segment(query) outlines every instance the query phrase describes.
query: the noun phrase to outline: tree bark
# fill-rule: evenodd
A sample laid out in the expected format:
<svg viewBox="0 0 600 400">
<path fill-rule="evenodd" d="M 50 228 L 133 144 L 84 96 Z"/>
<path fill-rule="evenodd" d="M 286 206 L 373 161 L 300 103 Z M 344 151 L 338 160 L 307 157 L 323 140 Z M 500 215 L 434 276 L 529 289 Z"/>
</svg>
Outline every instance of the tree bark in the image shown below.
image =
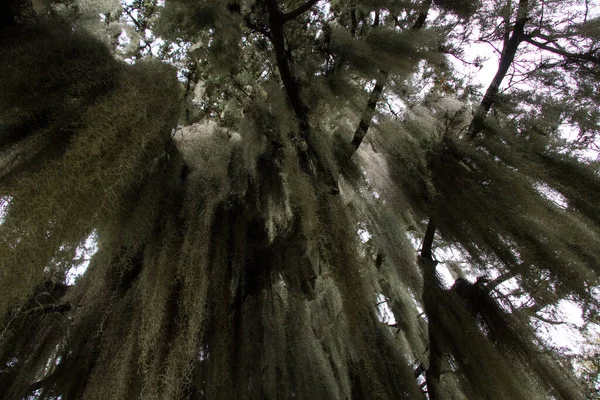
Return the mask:
<svg viewBox="0 0 600 400">
<path fill-rule="evenodd" d="M 546 44 L 535 41 L 532 36 L 524 36 L 523 40 L 539 48 L 553 53 L 561 56 L 569 60 L 574 60 L 580 62 L 591 62 L 596 64 L 600 64 L 600 57 L 591 52 L 585 53 L 573 53 L 554 47 L 550 46 Z"/>
<path fill-rule="evenodd" d="M 365 137 L 370 126 L 375 112 L 376 106 L 381 96 L 388 75 L 386 72 L 382 72 L 382 77 L 378 78 L 373 89 L 370 94 L 368 101 L 358 126 L 355 132 L 351 143 L 352 145 L 352 154 L 357 150 Z"/>
<path fill-rule="evenodd" d="M 423 291 L 423 304 L 425 313 L 428 319 L 428 333 L 429 349 L 428 366 L 425 372 L 425 377 L 427 385 L 427 392 L 430 400 L 438 400 L 442 398 L 442 391 L 440 386 L 440 382 L 443 358 L 443 352 L 441 340 L 441 331 L 439 315 L 440 307 L 437 294 L 440 289 L 438 279 L 436 275 L 436 268 L 437 262 L 433 260 L 433 257 L 431 252 L 433 239 L 435 232 L 435 227 L 430 219 L 425 237 L 419 263 L 423 271 L 424 286 Z"/>
<path fill-rule="evenodd" d="M 524 29 L 525 25 L 528 20 L 527 14 L 528 0 L 520 0 L 517 15 L 517 19 L 511 35 L 506 46 L 503 50 L 500 60 L 498 69 L 481 102 L 476 111 L 473 119 L 467 131 L 467 138 L 472 141 L 481 130 L 486 116 L 488 112 L 497 99 L 500 86 L 514 60 L 519 45 L 525 38 Z"/>
<path fill-rule="evenodd" d="M 359 147 L 367 133 L 372 121 L 378 103 L 382 95 L 383 89 L 388 77 L 388 71 L 381 71 L 381 76 L 377 79 L 374 87 L 369 96 L 368 101 L 358 126 L 355 132 L 351 143 L 352 147 L 349 159 Z M 425 0 L 421 6 L 421 9 L 414 24 L 411 28 L 411 31 L 415 32 L 421 29 L 425 24 L 431 4 L 431 0 Z M 355 16 L 354 15 L 352 31 L 353 37 L 355 32 Z M 374 26 L 378 26 L 378 19 Z M 377 17 L 380 14 L 376 13 Z"/>
<path fill-rule="evenodd" d="M 290 19 L 290 14 L 286 19 L 285 15 L 279 9 L 276 0 L 266 0 L 267 9 L 269 15 L 270 35 L 269 39 L 273 45 L 275 53 L 277 66 L 289 101 L 298 123 L 300 134 L 307 141 L 309 133 L 308 112 L 307 106 L 302 101 L 300 94 L 299 86 L 292 74 L 286 55 L 285 41 L 283 29 L 284 23 Z"/>
<path fill-rule="evenodd" d="M 429 261 L 434 261 L 432 252 L 433 244 L 436 228 L 434 221 L 433 223 L 433 218 L 430 217 L 426 230 L 422 245 L 420 256 Z"/>
</svg>

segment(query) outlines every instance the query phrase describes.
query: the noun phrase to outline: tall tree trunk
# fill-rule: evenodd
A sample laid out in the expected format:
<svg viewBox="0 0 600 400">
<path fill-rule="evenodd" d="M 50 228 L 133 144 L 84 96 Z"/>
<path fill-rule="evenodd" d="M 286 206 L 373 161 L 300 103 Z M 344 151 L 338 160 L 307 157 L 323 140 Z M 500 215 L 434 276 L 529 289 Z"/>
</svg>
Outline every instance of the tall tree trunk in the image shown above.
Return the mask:
<svg viewBox="0 0 600 400">
<path fill-rule="evenodd" d="M 500 60 L 498 69 L 491 83 L 488 87 L 484 96 L 476 111 L 473 119 L 467 131 L 467 138 L 472 141 L 481 130 L 486 116 L 492 106 L 496 102 L 498 95 L 500 86 L 514 60 L 518 46 L 525 39 L 524 30 L 525 25 L 529 18 L 527 14 L 528 0 L 520 0 L 517 15 L 517 19 L 511 35 L 503 50 Z"/>
</svg>

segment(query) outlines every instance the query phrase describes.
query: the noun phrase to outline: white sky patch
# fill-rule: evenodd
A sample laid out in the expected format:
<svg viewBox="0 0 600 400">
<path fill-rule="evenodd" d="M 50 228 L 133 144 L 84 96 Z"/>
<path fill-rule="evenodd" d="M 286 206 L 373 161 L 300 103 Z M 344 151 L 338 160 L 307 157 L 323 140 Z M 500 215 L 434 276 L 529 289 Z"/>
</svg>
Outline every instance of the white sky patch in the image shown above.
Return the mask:
<svg viewBox="0 0 600 400">
<path fill-rule="evenodd" d="M 391 309 L 389 305 L 389 300 L 382 294 L 377 294 L 377 314 L 379 321 L 387 325 L 395 325 L 397 322 Z"/>
<path fill-rule="evenodd" d="M 580 354 L 587 341 L 583 335 L 574 327 L 568 324 L 561 324 L 557 325 L 540 322 L 536 328 L 537 331 L 540 338 L 548 345 L 555 348 L 559 348 L 569 354 Z"/>
<path fill-rule="evenodd" d="M 493 79 L 498 69 L 498 65 L 500 56 L 491 44 L 482 42 L 475 40 L 482 34 L 476 27 L 471 34 L 471 40 L 461 43 L 454 43 L 465 51 L 461 60 L 452 55 L 448 55 L 447 58 L 452 64 L 456 73 L 466 79 L 469 84 L 479 85 L 483 86 L 484 91 Z"/>
<path fill-rule="evenodd" d="M 165 41 L 161 38 L 157 37 L 152 41 L 151 48 L 151 52 L 153 56 L 158 57 L 161 48 L 165 43 Z"/>
<path fill-rule="evenodd" d="M 468 46 L 465 55 L 469 61 L 474 62 L 478 57 L 479 65 L 478 70 L 473 75 L 472 79 L 475 84 L 489 85 L 493 79 L 498 69 L 499 55 L 493 50 L 492 46 L 486 43 L 481 43 L 475 42 Z M 463 63 L 463 67 L 458 70 L 465 70 Z"/>
<path fill-rule="evenodd" d="M 536 182 L 533 186 L 539 193 L 559 207 L 563 209 L 567 209 L 568 205 L 567 199 L 559 192 L 548 185 L 544 183 Z"/>
<path fill-rule="evenodd" d="M 583 316 L 583 312 L 580 306 L 576 302 L 569 300 L 563 299 L 558 302 L 558 307 L 559 311 L 562 315 L 563 320 L 568 323 L 573 324 L 579 327 L 583 327 L 585 323 Z"/>
<path fill-rule="evenodd" d="M 198 356 L 198 360 L 200 361 L 204 361 L 208 359 L 209 357 L 209 352 L 207 347 L 205 348 L 200 350 Z"/>
<path fill-rule="evenodd" d="M 361 228 L 357 230 L 357 234 L 358 234 L 362 243 L 366 243 L 368 241 L 372 238 L 372 234 L 365 229 Z"/>
<path fill-rule="evenodd" d="M 422 238 L 417 236 L 416 232 L 412 231 L 408 231 L 407 234 L 408 239 L 412 245 L 416 250 L 420 250 L 422 243 Z"/>
<path fill-rule="evenodd" d="M 442 284 L 446 289 L 448 289 L 453 286 L 456 280 L 456 278 L 450 271 L 448 267 L 444 264 L 439 264 L 436 266 L 436 270 L 438 277 L 439 277 Z"/>
<path fill-rule="evenodd" d="M 332 15 L 330 11 L 330 6 L 329 2 L 318 1 L 316 4 L 316 6 L 320 11 L 324 13 L 324 14 L 327 19 L 331 19 L 332 17 Z"/>
<path fill-rule="evenodd" d="M 131 38 L 128 35 L 126 31 L 126 30 L 123 29 L 117 39 L 117 41 L 119 48 L 125 48 L 129 46 L 131 42 Z"/>
<path fill-rule="evenodd" d="M 97 233 L 94 231 L 88 236 L 84 242 L 77 247 L 76 252 L 76 258 L 79 262 L 68 271 L 65 281 L 65 284 L 72 285 L 76 282 L 77 278 L 83 275 L 86 271 L 94 254 L 98 251 L 97 238 Z"/>
<path fill-rule="evenodd" d="M 504 310 L 512 314 L 515 310 L 533 306 L 535 301 L 528 292 L 524 291 L 520 285 L 518 280 L 515 276 L 506 280 L 496 287 L 495 291 L 499 294 L 495 296 L 497 301 Z M 549 279 L 548 275 L 543 277 L 543 279 Z M 554 317 L 550 317 L 549 319 L 554 319 Z"/>
<path fill-rule="evenodd" d="M 399 97 L 394 95 L 386 94 L 386 98 L 382 105 L 383 107 L 382 112 L 391 114 L 397 117 L 404 111 L 407 109 L 406 104 Z"/>
<path fill-rule="evenodd" d="M 581 149 L 578 149 L 573 151 L 576 156 L 583 160 L 596 161 L 600 161 L 600 145 L 596 142 L 592 146 Z M 579 133 L 577 129 L 572 125 L 567 123 L 563 123 L 559 126 L 558 130 L 561 138 L 565 139 L 567 142 L 572 143 L 576 141 L 579 137 Z"/>
<path fill-rule="evenodd" d="M 10 196 L 5 196 L 0 198 L 0 226 L 4 223 L 6 216 L 8 212 L 9 206 L 12 199 Z"/>
</svg>

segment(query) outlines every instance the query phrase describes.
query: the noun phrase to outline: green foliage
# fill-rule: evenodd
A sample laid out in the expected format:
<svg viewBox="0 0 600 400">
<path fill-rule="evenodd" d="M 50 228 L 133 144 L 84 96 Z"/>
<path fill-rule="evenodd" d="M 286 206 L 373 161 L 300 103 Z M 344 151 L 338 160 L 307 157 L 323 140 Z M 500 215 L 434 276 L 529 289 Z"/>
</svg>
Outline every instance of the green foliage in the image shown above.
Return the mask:
<svg viewBox="0 0 600 400">
<path fill-rule="evenodd" d="M 467 19 L 474 15 L 481 3 L 479 0 L 433 0 L 437 5 L 444 10 L 451 12 L 462 18 Z"/>
<path fill-rule="evenodd" d="M 180 0 L 176 1 L 170 1 L 164 10 L 156 31 L 169 36 L 183 35 L 187 37 L 196 37 L 200 32 L 209 27 L 214 27 L 222 13 L 225 5 L 216 1 L 201 1 Z"/>
</svg>

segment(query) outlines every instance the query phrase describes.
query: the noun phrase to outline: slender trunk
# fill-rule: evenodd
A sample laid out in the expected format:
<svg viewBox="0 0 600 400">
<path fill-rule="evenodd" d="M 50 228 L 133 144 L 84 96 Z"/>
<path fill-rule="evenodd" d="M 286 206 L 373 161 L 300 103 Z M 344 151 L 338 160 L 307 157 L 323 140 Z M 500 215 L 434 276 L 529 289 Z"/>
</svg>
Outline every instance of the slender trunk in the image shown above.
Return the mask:
<svg viewBox="0 0 600 400">
<path fill-rule="evenodd" d="M 300 85 L 292 73 L 287 55 L 284 34 L 284 24 L 309 9 L 316 1 L 310 0 L 296 10 L 284 14 L 280 10 L 276 0 L 265 0 L 269 17 L 269 33 L 267 37 L 273 45 L 278 69 L 289 103 L 294 113 L 298 126 L 300 137 L 308 144 L 310 136 L 309 109 L 301 98 Z M 323 181 L 332 194 L 339 193 L 337 181 L 333 175 L 324 166 L 324 162 L 320 158 L 318 153 L 308 145 L 306 150 L 300 145 L 298 149 L 301 167 L 307 174 L 312 176 L 321 175 Z"/>
<path fill-rule="evenodd" d="M 351 143 L 352 145 L 351 152 L 349 155 L 350 158 L 359 147 L 367 133 L 372 121 L 378 103 L 381 97 L 388 75 L 388 71 L 380 71 L 381 75 L 377 79 L 374 87 L 370 94 L 364 111 L 358 126 L 355 132 Z M 420 11 L 414 24 L 411 29 L 414 32 L 420 30 L 425 24 L 431 4 L 431 0 L 427 0 L 422 3 Z M 379 13 L 376 13 L 376 20 L 373 26 L 378 26 L 379 22 Z M 355 32 L 354 19 L 352 32 L 353 36 Z"/>
<path fill-rule="evenodd" d="M 365 137 L 370 126 L 375 112 L 376 106 L 381 96 L 388 75 L 387 72 L 381 72 L 382 76 L 378 78 L 373 89 L 370 94 L 367 104 L 357 128 L 355 132 L 351 143 L 352 145 L 352 154 L 357 150 Z"/>
<path fill-rule="evenodd" d="M 527 14 L 528 0 L 520 0 L 517 15 L 517 19 L 511 35 L 502 53 L 500 60 L 498 69 L 481 102 L 476 111 L 473 119 L 467 131 L 467 138 L 472 141 L 481 130 L 486 116 L 492 106 L 496 102 L 498 95 L 500 86 L 514 60 L 519 44 L 525 39 L 524 29 L 525 25 L 528 20 Z"/>
<path fill-rule="evenodd" d="M 438 400 L 442 398 L 440 385 L 441 369 L 443 358 L 443 352 L 441 344 L 440 335 L 439 306 L 436 294 L 440 289 L 436 271 L 437 262 L 433 259 L 433 241 L 435 236 L 436 226 L 431 217 L 428 223 L 423 241 L 419 259 L 419 263 L 423 271 L 423 304 L 425 313 L 428 319 L 429 362 L 426 370 L 425 377 L 427 384 L 427 392 L 430 400 Z"/>
<path fill-rule="evenodd" d="M 269 14 L 270 38 L 274 48 L 277 66 L 283 84 L 290 104 L 297 120 L 300 133 L 303 139 L 307 140 L 309 134 L 308 111 L 307 107 L 302 101 L 298 84 L 293 76 L 287 59 L 283 27 L 286 20 L 278 7 L 276 0 L 266 0 L 267 9 Z"/>
<path fill-rule="evenodd" d="M 440 368 L 442 357 L 439 343 L 436 339 L 437 322 L 435 305 L 428 304 L 428 299 L 433 294 L 429 291 L 436 290 L 435 263 L 433 259 L 432 248 L 436 227 L 432 217 L 430 217 L 426 230 L 421 251 L 421 263 L 424 267 L 424 296 L 425 310 L 429 320 L 429 328 L 430 364 L 426 376 L 430 398 L 434 400 L 440 398 L 439 387 Z M 467 140 L 473 140 L 481 129 L 485 117 L 497 98 L 500 85 L 514 60 L 518 46 L 525 39 L 524 26 L 528 19 L 527 14 L 528 0 L 520 0 L 517 15 L 517 19 L 511 35 L 504 48 L 500 61 L 498 70 L 484 96 L 467 131 Z"/>
<path fill-rule="evenodd" d="M 429 349 L 428 366 L 425 373 L 425 377 L 427 385 L 427 392 L 430 400 L 438 400 L 442 398 L 442 391 L 440 385 L 441 372 L 443 359 L 443 352 L 441 340 L 441 331 L 439 314 L 440 310 L 438 302 L 439 297 L 437 294 L 440 289 L 438 279 L 436 275 L 436 267 L 437 263 L 432 259 L 431 246 L 435 232 L 435 227 L 430 220 L 424 242 L 423 247 L 419 261 L 423 271 L 424 284 L 423 295 L 423 306 L 428 319 L 428 333 Z"/>
<path fill-rule="evenodd" d="M 427 226 L 425 235 L 423 240 L 421 252 L 421 257 L 430 261 L 434 261 L 433 256 L 432 249 L 436 228 L 433 218 L 430 218 Z"/>
</svg>

